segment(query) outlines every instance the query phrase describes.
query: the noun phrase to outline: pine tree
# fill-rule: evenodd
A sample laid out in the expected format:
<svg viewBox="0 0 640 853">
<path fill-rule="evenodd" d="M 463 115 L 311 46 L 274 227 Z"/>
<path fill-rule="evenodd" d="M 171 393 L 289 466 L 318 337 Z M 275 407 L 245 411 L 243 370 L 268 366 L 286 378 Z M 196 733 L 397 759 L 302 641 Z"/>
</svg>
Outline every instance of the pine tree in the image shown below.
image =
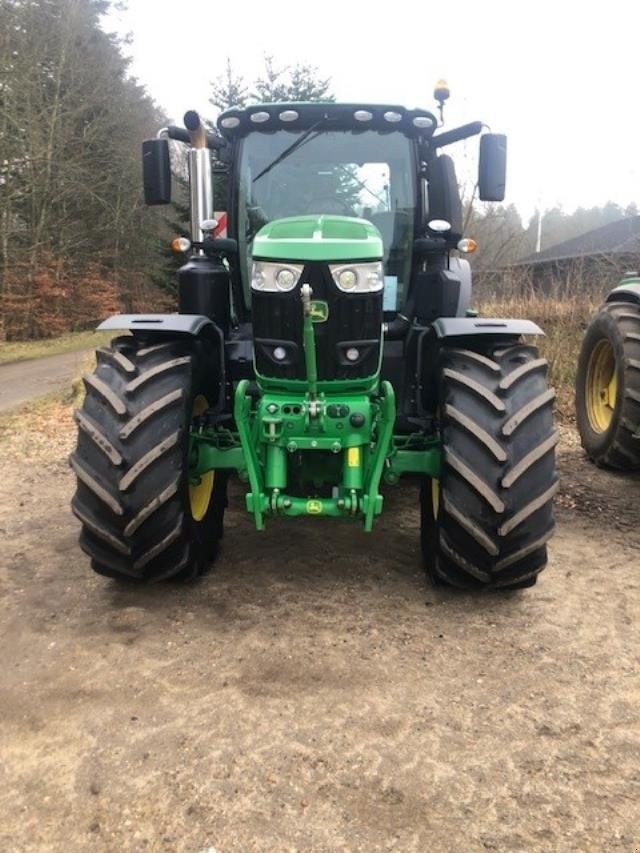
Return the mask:
<svg viewBox="0 0 640 853">
<path fill-rule="evenodd" d="M 265 54 L 264 59 L 265 68 L 264 75 L 256 80 L 251 95 L 252 99 L 260 103 L 279 102 L 283 102 L 289 100 L 287 82 L 283 79 L 288 72 L 288 66 L 276 66 L 275 62 L 272 56 Z"/>
<path fill-rule="evenodd" d="M 221 81 L 213 81 L 211 84 L 212 88 L 209 102 L 217 111 L 222 112 L 231 107 L 241 107 L 245 106 L 248 98 L 248 90 L 241 75 L 236 74 L 233 69 L 230 58 L 227 56 L 224 75 Z"/>
<path fill-rule="evenodd" d="M 321 101 L 332 102 L 336 99 L 330 91 L 331 78 L 321 76 L 317 67 L 309 64 L 298 63 L 292 67 L 285 65 L 278 65 L 272 56 L 266 54 L 264 58 L 265 69 L 263 75 L 255 80 L 251 89 L 246 85 L 243 77 L 235 72 L 230 58 L 227 57 L 224 73 L 220 81 L 213 81 L 209 102 L 218 114 L 232 107 L 245 107 L 249 102 L 272 103 L 294 101 Z M 214 122 L 208 122 L 210 126 L 214 126 Z"/>
<path fill-rule="evenodd" d="M 262 103 L 295 101 L 335 101 L 334 97 L 330 92 L 331 78 L 320 78 L 317 66 L 299 63 L 292 67 L 286 65 L 282 66 L 277 66 L 272 56 L 264 55 L 265 71 L 264 75 L 255 81 L 252 96 L 255 100 Z"/>
<path fill-rule="evenodd" d="M 288 96 L 291 101 L 324 101 L 331 102 L 335 101 L 335 96 L 330 92 L 331 78 L 320 78 L 317 67 L 304 64 L 296 64 L 290 72 L 290 81 L 288 87 Z"/>
</svg>

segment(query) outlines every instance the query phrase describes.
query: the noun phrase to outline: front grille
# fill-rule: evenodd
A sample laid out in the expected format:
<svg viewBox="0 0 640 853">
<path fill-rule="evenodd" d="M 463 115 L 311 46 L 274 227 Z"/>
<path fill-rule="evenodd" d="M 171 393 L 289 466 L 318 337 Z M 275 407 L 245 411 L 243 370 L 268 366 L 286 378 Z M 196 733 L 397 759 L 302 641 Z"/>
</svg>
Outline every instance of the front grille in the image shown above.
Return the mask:
<svg viewBox="0 0 640 853">
<path fill-rule="evenodd" d="M 252 293 L 252 307 L 256 365 L 259 374 L 280 379 L 304 379 L 303 318 L 300 290 L 302 283 L 309 283 L 313 291 L 313 300 L 325 300 L 330 308 L 327 322 L 315 324 L 318 379 L 322 381 L 344 379 L 357 379 L 373 375 L 377 370 L 380 354 L 380 338 L 383 319 L 382 307 L 383 293 L 349 294 L 341 292 L 334 283 L 327 264 L 314 263 L 305 267 L 298 286 L 289 293 Z M 358 349 L 361 355 L 356 362 L 350 363 L 345 356 L 348 348 Z M 272 354 L 278 346 L 286 352 L 285 360 L 279 361 Z"/>
</svg>

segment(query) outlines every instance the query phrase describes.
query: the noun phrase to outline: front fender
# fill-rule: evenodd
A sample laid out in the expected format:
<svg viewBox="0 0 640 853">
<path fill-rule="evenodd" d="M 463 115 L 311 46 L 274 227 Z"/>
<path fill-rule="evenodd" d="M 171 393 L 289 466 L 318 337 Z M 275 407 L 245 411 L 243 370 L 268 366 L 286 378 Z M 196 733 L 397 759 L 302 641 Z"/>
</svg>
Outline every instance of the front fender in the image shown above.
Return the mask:
<svg viewBox="0 0 640 853">
<path fill-rule="evenodd" d="M 216 358 L 216 376 L 220 391 L 214 411 L 221 412 L 225 402 L 224 390 L 226 381 L 226 364 L 224 336 L 219 327 L 208 316 L 191 314 L 165 314 L 147 313 L 145 314 L 126 314 L 114 315 L 106 319 L 97 327 L 97 331 L 128 330 L 134 333 L 142 331 L 174 336 L 179 335 L 206 340 L 206 345 Z"/>
<path fill-rule="evenodd" d="M 469 317 L 443 317 L 434 321 L 432 325 L 438 339 L 442 339 L 454 337 L 475 337 L 479 335 L 506 336 L 534 335 L 539 336 L 545 334 L 539 326 L 530 320 Z"/>
<path fill-rule="evenodd" d="M 97 327 L 97 331 L 112 330 L 151 331 L 161 333 L 176 333 L 197 336 L 208 326 L 216 329 L 215 325 L 211 319 L 203 315 L 189 314 L 168 314 L 147 313 L 143 314 L 124 314 L 114 315 L 106 319 Z"/>
<path fill-rule="evenodd" d="M 621 301 L 627 301 L 636 303 L 640 303 L 640 279 L 632 279 L 628 280 L 624 280 L 609 293 L 606 299 L 606 303 Z"/>
</svg>

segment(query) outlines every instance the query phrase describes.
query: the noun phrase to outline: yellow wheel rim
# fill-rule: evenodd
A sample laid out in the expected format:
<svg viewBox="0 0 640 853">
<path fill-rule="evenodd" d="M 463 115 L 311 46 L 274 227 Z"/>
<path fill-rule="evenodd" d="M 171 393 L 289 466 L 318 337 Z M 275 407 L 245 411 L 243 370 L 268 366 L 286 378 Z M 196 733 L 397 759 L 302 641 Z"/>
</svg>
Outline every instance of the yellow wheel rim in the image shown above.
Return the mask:
<svg viewBox="0 0 640 853">
<path fill-rule="evenodd" d="M 195 485 L 189 484 L 189 499 L 191 515 L 195 521 L 201 521 L 205 516 L 209 507 L 213 490 L 215 478 L 215 471 L 208 471 L 200 476 L 200 482 Z M 204 413 L 208 408 L 208 402 L 204 396 L 198 395 L 194 401 L 192 412 L 192 419 Z"/>
<path fill-rule="evenodd" d="M 588 419 L 592 430 L 597 433 L 605 433 L 609 428 L 613 419 L 617 398 L 617 377 L 615 355 L 611 344 L 608 340 L 604 339 L 598 342 L 592 352 L 588 365 L 585 394 Z"/>
<path fill-rule="evenodd" d="M 440 497 L 440 481 L 432 478 L 431 480 L 432 502 L 432 507 L 433 517 L 436 521 L 439 515 Z"/>
</svg>

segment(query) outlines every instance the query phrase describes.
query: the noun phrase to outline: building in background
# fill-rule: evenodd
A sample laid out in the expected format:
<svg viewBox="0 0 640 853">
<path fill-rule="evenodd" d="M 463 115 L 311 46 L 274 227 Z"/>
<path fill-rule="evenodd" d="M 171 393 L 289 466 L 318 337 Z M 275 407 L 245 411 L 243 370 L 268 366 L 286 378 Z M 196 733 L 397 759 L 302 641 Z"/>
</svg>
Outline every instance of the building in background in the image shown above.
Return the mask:
<svg viewBox="0 0 640 853">
<path fill-rule="evenodd" d="M 536 289 L 544 292 L 561 291 L 582 287 L 592 292 L 601 286 L 604 292 L 610 288 L 612 280 L 628 271 L 640 269 L 640 216 L 630 216 L 607 224 L 528 256 L 510 266 L 510 271 L 521 277 Z"/>
</svg>

